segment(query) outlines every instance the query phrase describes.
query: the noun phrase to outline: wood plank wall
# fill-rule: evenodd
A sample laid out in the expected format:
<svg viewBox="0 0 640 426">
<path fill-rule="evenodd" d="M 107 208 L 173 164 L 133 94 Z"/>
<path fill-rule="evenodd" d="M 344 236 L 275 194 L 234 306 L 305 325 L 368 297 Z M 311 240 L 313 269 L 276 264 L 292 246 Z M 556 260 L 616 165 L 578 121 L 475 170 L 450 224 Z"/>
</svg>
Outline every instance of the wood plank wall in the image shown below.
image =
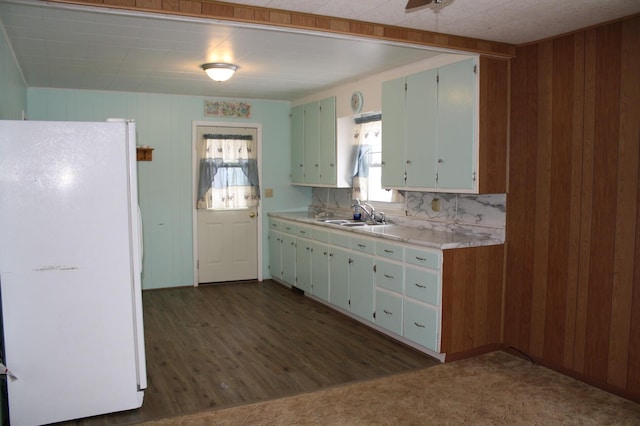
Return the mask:
<svg viewBox="0 0 640 426">
<path fill-rule="evenodd" d="M 188 16 L 246 23 L 259 24 L 318 31 L 378 39 L 406 42 L 428 46 L 480 53 L 507 58 L 513 57 L 515 53 L 515 46 L 503 43 L 393 26 L 325 16 L 223 2 L 211 0 L 51 0 L 52 2 L 114 8 L 171 15 Z M 397 7 L 404 7 L 401 2 Z"/>
<path fill-rule="evenodd" d="M 442 320 L 441 351 L 447 353 L 446 362 L 498 349 L 501 341 L 504 259 L 504 244 L 494 246 L 470 247 L 443 251 L 442 304 Z"/>
<path fill-rule="evenodd" d="M 528 354 L 546 365 L 640 402 L 640 54 L 640 17 L 636 16 L 623 21 L 518 48 L 517 57 L 512 62 L 509 193 L 507 203 L 507 253 L 504 343 Z"/>
</svg>

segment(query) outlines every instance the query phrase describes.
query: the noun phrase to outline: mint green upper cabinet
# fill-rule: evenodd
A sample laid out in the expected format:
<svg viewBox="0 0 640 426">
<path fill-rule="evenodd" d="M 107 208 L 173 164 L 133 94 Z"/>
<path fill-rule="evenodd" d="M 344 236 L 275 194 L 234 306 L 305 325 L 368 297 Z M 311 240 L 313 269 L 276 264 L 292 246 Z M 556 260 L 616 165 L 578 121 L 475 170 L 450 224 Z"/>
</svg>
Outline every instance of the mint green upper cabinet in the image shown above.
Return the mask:
<svg viewBox="0 0 640 426">
<path fill-rule="evenodd" d="M 476 139 L 475 123 L 476 103 L 476 70 L 474 58 L 438 68 L 438 75 L 439 79 L 438 88 L 437 163 L 437 172 L 438 176 L 437 187 L 442 190 L 467 190 L 471 191 L 475 189 Z"/>
<path fill-rule="evenodd" d="M 383 138 L 382 145 L 382 185 L 387 188 L 394 188 L 451 192 L 477 192 L 476 169 L 478 146 L 478 138 L 476 113 L 478 109 L 476 59 L 472 58 L 382 83 Z"/>
<path fill-rule="evenodd" d="M 436 184 L 436 149 L 438 110 L 437 69 L 432 69 L 382 83 L 382 114 L 383 118 L 382 129 L 382 186 L 389 188 L 434 188 Z"/>
<path fill-rule="evenodd" d="M 406 79 L 403 77 L 382 83 L 382 165 L 381 169 L 382 175 L 382 183 L 383 187 L 392 188 L 405 188 L 405 87 Z"/>
<path fill-rule="evenodd" d="M 304 183 L 320 183 L 320 148 L 320 104 L 318 101 L 303 105 L 304 111 Z"/>
<path fill-rule="evenodd" d="M 436 159 L 437 131 L 439 122 L 437 70 L 433 69 L 407 76 L 406 110 L 406 187 L 411 188 L 431 188 L 436 186 Z"/>
<path fill-rule="evenodd" d="M 338 141 L 337 134 L 336 103 L 335 96 L 291 108 L 291 183 L 299 185 L 333 187 L 350 187 L 350 179 L 344 178 L 348 176 L 349 158 L 338 158 L 338 142 L 343 148 L 352 141 L 348 140 Z M 344 148 L 340 152 L 344 153 Z"/>
<path fill-rule="evenodd" d="M 304 114 L 304 110 L 302 106 L 296 106 L 291 109 L 291 183 L 304 183 L 304 125 L 303 120 Z"/>
<path fill-rule="evenodd" d="M 335 96 L 319 101 L 319 164 L 320 172 L 319 183 L 323 185 L 336 185 L 336 113 Z"/>
</svg>

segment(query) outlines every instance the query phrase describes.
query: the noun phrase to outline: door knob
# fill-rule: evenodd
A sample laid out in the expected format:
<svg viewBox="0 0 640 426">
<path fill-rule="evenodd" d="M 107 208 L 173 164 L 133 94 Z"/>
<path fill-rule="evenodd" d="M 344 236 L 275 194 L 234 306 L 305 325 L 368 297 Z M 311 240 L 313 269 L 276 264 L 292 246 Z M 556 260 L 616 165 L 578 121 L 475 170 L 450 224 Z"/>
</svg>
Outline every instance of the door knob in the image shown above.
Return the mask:
<svg viewBox="0 0 640 426">
<path fill-rule="evenodd" d="M 254 212 L 250 212 L 249 215 L 250 218 L 254 218 L 256 215 L 256 213 Z"/>
</svg>

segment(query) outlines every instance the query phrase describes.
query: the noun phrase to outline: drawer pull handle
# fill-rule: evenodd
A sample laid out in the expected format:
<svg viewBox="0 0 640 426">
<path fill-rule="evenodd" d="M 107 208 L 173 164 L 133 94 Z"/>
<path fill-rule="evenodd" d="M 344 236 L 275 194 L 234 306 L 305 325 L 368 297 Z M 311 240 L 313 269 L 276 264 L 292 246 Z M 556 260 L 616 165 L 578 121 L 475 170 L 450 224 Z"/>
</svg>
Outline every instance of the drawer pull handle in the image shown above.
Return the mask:
<svg viewBox="0 0 640 426">
<path fill-rule="evenodd" d="M 415 325 L 420 328 L 425 328 L 425 325 L 420 324 L 416 322 L 414 322 Z"/>
<path fill-rule="evenodd" d="M 392 250 L 384 249 L 385 254 L 386 253 L 392 254 L 395 252 Z"/>
<path fill-rule="evenodd" d="M 362 244 L 359 243 L 358 245 L 357 243 L 358 247 L 362 248 L 366 248 L 366 245 Z"/>
<path fill-rule="evenodd" d="M 384 274 L 385 277 L 389 279 L 393 279 L 394 277 L 390 275 L 386 274 Z"/>
<path fill-rule="evenodd" d="M 415 283 L 415 286 L 419 288 L 426 288 L 426 286 L 424 285 L 420 285 L 422 284 Z"/>
<path fill-rule="evenodd" d="M 300 231 L 300 234 L 304 234 L 302 235 L 306 234 L 306 231 Z"/>
<path fill-rule="evenodd" d="M 327 256 L 325 255 L 329 254 L 325 251 L 324 253 L 323 251 L 323 255 Z"/>
<path fill-rule="evenodd" d="M 415 257 L 416 259 L 420 261 L 425 261 L 428 259 L 420 257 L 416 256 Z"/>
<path fill-rule="evenodd" d="M 388 315 L 393 315 L 393 314 L 392 312 L 385 309 L 383 309 L 383 312 Z"/>
</svg>

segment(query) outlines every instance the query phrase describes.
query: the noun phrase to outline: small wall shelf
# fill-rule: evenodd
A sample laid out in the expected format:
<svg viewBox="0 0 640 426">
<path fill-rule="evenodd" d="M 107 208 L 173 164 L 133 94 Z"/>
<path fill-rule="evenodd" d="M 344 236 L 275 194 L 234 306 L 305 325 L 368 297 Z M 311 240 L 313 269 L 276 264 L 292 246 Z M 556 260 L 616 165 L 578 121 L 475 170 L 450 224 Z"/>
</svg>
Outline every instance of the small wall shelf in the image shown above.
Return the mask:
<svg viewBox="0 0 640 426">
<path fill-rule="evenodd" d="M 152 161 L 152 151 L 155 149 L 148 147 L 137 147 L 137 161 Z"/>
</svg>

